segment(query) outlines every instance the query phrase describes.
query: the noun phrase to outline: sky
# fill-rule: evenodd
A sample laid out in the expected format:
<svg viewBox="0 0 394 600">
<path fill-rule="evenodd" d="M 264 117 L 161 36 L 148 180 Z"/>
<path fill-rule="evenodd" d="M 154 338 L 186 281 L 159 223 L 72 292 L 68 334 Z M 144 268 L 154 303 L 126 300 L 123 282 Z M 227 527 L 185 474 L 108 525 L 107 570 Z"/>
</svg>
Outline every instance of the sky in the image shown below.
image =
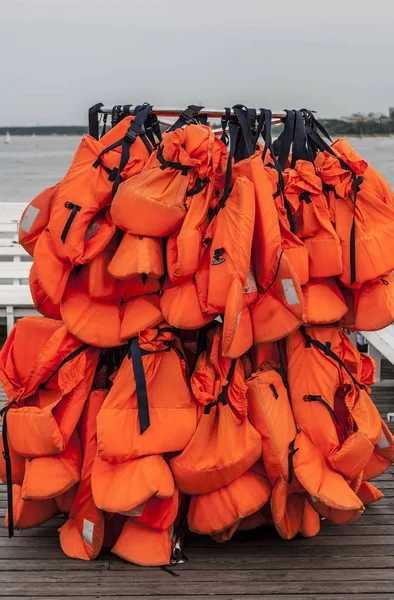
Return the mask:
<svg viewBox="0 0 394 600">
<path fill-rule="evenodd" d="M 316 110 L 321 117 L 339 117 L 356 111 L 388 113 L 388 107 L 394 104 L 394 0 L 288 0 L 201 0 L 195 2 L 181 0 L 0 0 L 0 126 L 25 125 L 86 124 L 88 107 L 102 101 L 105 105 L 149 103 L 164 106 L 182 106 L 201 103 L 207 107 L 219 108 L 239 103 L 258 108 L 265 107 L 275 110 L 306 107 Z"/>
</svg>

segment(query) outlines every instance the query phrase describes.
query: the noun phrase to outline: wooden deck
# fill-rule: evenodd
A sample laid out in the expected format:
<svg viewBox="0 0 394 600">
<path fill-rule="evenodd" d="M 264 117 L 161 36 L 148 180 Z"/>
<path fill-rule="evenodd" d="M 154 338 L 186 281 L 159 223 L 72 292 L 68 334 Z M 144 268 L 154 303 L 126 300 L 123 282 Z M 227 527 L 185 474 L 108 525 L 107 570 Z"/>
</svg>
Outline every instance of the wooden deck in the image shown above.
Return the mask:
<svg viewBox="0 0 394 600">
<path fill-rule="evenodd" d="M 219 546 L 207 538 L 191 536 L 184 550 L 190 561 L 172 569 L 173 573 L 157 568 L 144 569 L 129 564 L 107 552 L 93 562 L 76 561 L 63 556 L 58 540 L 57 528 L 64 521 L 56 519 L 39 528 L 17 533 L 12 540 L 8 540 L 5 528 L 0 528 L 0 597 L 18 600 L 23 598 L 103 600 L 184 598 L 195 600 L 216 596 L 227 600 L 261 598 L 280 600 L 291 598 L 313 600 L 394 600 L 394 469 L 378 478 L 377 485 L 386 495 L 376 506 L 369 507 L 358 522 L 347 527 L 338 527 L 324 523 L 321 532 L 317 537 L 310 539 L 297 538 L 291 541 L 282 541 L 270 528 L 237 536 L 229 543 Z M 394 409 L 394 388 L 383 385 L 374 389 L 374 398 L 383 416 Z M 4 516 L 6 504 L 5 486 L 0 487 L 0 514 Z"/>
</svg>

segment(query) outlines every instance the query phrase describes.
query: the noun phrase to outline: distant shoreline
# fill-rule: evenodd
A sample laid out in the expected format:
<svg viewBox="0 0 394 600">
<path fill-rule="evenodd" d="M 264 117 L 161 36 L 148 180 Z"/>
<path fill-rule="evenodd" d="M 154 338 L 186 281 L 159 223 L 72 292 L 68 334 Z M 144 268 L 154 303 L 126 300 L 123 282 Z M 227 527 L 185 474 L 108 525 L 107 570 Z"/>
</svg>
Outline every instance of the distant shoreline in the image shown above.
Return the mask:
<svg viewBox="0 0 394 600">
<path fill-rule="evenodd" d="M 321 119 L 321 122 L 327 130 L 330 135 L 334 137 L 341 136 L 364 137 L 389 137 L 394 135 L 394 120 L 388 120 L 384 122 L 364 121 L 351 123 L 335 119 Z M 16 126 L 8 127 L 4 126 L 0 127 L 0 136 L 5 136 L 7 132 L 12 136 L 52 136 L 82 136 L 88 133 L 88 127 L 85 125 L 75 125 L 69 126 L 54 125 L 50 126 Z M 273 135 L 280 133 L 281 128 L 277 126 L 273 128 Z"/>
</svg>

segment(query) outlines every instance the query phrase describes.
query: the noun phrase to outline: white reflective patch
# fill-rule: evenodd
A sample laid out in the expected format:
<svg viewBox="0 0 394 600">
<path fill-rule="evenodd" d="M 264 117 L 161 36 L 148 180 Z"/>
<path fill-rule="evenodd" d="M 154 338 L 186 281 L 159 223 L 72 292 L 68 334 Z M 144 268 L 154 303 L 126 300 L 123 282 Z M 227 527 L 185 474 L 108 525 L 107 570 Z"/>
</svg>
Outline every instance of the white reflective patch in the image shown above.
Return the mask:
<svg viewBox="0 0 394 600">
<path fill-rule="evenodd" d="M 94 523 L 86 519 L 84 519 L 83 524 L 83 538 L 88 544 L 92 545 L 93 543 L 93 539 Z"/>
<path fill-rule="evenodd" d="M 89 241 L 98 230 L 100 226 L 98 222 L 94 219 L 89 223 L 88 229 L 87 227 L 86 233 L 84 239 L 85 242 Z"/>
<path fill-rule="evenodd" d="M 255 292 L 257 291 L 257 285 L 255 277 L 252 269 L 250 266 L 246 282 L 244 287 L 243 294 Z"/>
<path fill-rule="evenodd" d="M 40 210 L 32 205 L 30 205 L 26 210 L 26 211 L 20 223 L 20 228 L 24 231 L 28 233 L 29 233 L 34 222 Z"/>
<path fill-rule="evenodd" d="M 382 430 L 380 439 L 377 445 L 378 447 L 378 448 L 382 449 L 389 448 L 390 446 L 390 445 L 385 434 L 383 430 Z"/>
<path fill-rule="evenodd" d="M 316 502 L 318 501 L 318 498 L 315 496 L 310 496 L 311 501 L 315 503 Z"/>
<path fill-rule="evenodd" d="M 137 517 L 141 516 L 145 507 L 146 503 L 147 502 L 145 502 L 141 504 L 128 511 L 122 512 L 118 514 L 120 514 L 131 517 Z"/>
<path fill-rule="evenodd" d="M 290 279 L 282 279 L 281 281 L 286 300 L 287 304 L 290 305 L 294 305 L 299 304 L 299 300 L 296 292 L 294 284 L 292 279 L 288 278 Z"/>
</svg>

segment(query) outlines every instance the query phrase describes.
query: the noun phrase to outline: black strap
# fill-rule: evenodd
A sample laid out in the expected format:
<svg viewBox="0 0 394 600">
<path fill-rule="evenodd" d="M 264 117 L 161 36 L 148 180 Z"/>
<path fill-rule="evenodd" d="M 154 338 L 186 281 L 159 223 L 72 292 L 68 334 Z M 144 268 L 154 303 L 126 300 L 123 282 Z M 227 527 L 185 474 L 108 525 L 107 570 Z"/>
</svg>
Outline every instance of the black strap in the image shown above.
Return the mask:
<svg viewBox="0 0 394 600">
<path fill-rule="evenodd" d="M 304 395 L 304 401 L 308 402 L 312 402 L 315 401 L 319 402 L 326 407 L 329 411 L 331 415 L 339 426 L 341 425 L 340 421 L 334 410 L 327 401 L 324 400 L 321 395 Z"/>
<path fill-rule="evenodd" d="M 225 107 L 225 115 L 221 118 L 222 134 L 220 139 L 227 147 L 229 143 L 229 137 L 227 133 L 227 130 L 231 114 L 231 110 L 229 107 Z"/>
<path fill-rule="evenodd" d="M 296 453 L 299 449 L 300 448 L 294 448 L 295 443 L 295 439 L 290 442 L 289 446 L 288 461 L 288 482 L 289 486 L 292 482 L 293 478 L 293 458 Z"/>
<path fill-rule="evenodd" d="M 270 150 L 273 162 L 277 161 L 273 150 L 272 143 L 272 112 L 268 109 L 260 108 L 260 112 L 256 134 L 256 144 L 261 134 L 264 140 L 264 148 L 262 158 L 264 163 L 267 151 Z"/>
<path fill-rule="evenodd" d="M 77 214 L 81 209 L 81 206 L 70 202 L 66 202 L 64 206 L 69 209 L 71 210 L 71 212 L 67 220 L 63 230 L 61 234 L 61 240 L 64 244 L 72 224 Z"/>
<path fill-rule="evenodd" d="M 172 168 L 172 169 L 181 171 L 183 176 L 186 176 L 191 166 L 185 165 L 179 162 L 173 161 L 168 161 L 164 159 L 163 152 L 163 146 L 160 146 L 157 151 L 156 157 L 161 164 L 160 169 L 163 170 L 167 168 Z"/>
<path fill-rule="evenodd" d="M 271 390 L 274 395 L 275 399 L 278 399 L 279 397 L 279 395 L 274 384 L 272 383 L 270 384 L 269 385 L 269 386 Z"/>
<path fill-rule="evenodd" d="M 312 155 L 309 152 L 306 132 L 303 113 L 300 111 L 295 111 L 295 119 L 294 134 L 292 152 L 291 168 L 294 168 L 297 160 L 303 160 L 312 161 L 313 159 Z"/>
<path fill-rule="evenodd" d="M 3 447 L 3 455 L 5 462 L 6 472 L 6 476 L 8 516 L 8 532 L 9 538 L 13 537 L 14 533 L 13 503 L 13 494 L 12 471 L 11 459 L 8 439 L 7 422 L 7 413 L 12 406 L 16 404 L 16 400 L 13 400 L 1 410 L 0 415 L 3 419 L 2 433 Z"/>
<path fill-rule="evenodd" d="M 239 104 L 233 106 L 234 113 L 237 118 L 240 128 L 241 135 L 240 135 L 238 140 L 235 158 L 236 162 L 249 157 L 253 155 L 255 151 L 255 144 L 252 133 L 251 124 L 251 115 L 249 109 L 243 105 Z"/>
<path fill-rule="evenodd" d="M 353 375 L 345 364 L 338 355 L 331 350 L 331 343 L 327 342 L 324 344 L 318 340 L 311 337 L 306 331 L 305 327 L 301 327 L 300 329 L 306 343 L 306 348 L 310 348 L 312 346 L 318 349 L 341 366 L 348 374 L 351 378 L 354 384 L 358 386 L 361 389 L 365 389 L 365 386 L 358 381 Z"/>
<path fill-rule="evenodd" d="M 59 371 L 63 366 L 75 358 L 84 351 L 89 348 L 89 344 L 84 344 L 72 352 L 66 357 L 65 357 L 48 378 L 44 382 L 39 385 L 37 389 L 42 389 L 46 391 L 50 390 L 46 387 L 49 382 Z"/>
<path fill-rule="evenodd" d="M 122 106 L 120 105 L 116 105 L 112 108 L 111 119 L 111 126 L 114 127 L 116 126 L 121 119 L 121 112 Z"/>
<path fill-rule="evenodd" d="M 223 386 L 222 390 L 218 396 L 218 399 L 207 404 L 204 410 L 204 414 L 210 414 L 211 408 L 221 403 L 223 406 L 227 405 L 227 401 L 228 391 L 235 371 L 237 359 L 233 359 L 231 363 L 227 377 L 227 383 Z"/>
<path fill-rule="evenodd" d="M 198 123 L 207 126 L 208 124 L 208 114 L 203 114 L 205 115 L 198 115 L 197 118 Z"/>
<path fill-rule="evenodd" d="M 279 371 L 283 382 L 287 390 L 289 392 L 289 388 L 287 375 L 287 371 L 281 345 L 281 341 L 277 341 L 277 346 L 279 357 Z"/>
<path fill-rule="evenodd" d="M 100 110 L 104 103 L 98 103 L 89 108 L 88 115 L 88 120 L 89 126 L 88 131 L 91 136 L 96 139 L 99 139 L 99 116 Z"/>
<path fill-rule="evenodd" d="M 203 107 L 204 106 L 189 105 L 179 116 L 175 122 L 168 130 L 169 133 L 179 128 L 189 124 L 194 121 L 196 116 Z"/>
<path fill-rule="evenodd" d="M 273 147 L 275 155 L 278 156 L 278 164 L 282 172 L 285 169 L 290 152 L 294 136 L 295 119 L 295 115 L 294 111 L 290 110 L 286 110 L 285 125 L 283 131 L 277 139 L 273 144 Z"/>
<path fill-rule="evenodd" d="M 238 120 L 231 117 L 228 125 L 229 131 L 229 136 L 230 146 L 228 156 L 223 194 L 214 211 L 213 216 L 219 212 L 225 205 L 230 193 L 231 189 L 232 165 L 236 148 L 237 141 L 239 132 L 239 127 Z"/>
<path fill-rule="evenodd" d="M 202 192 L 209 182 L 209 178 L 205 176 L 204 180 L 199 177 L 197 177 L 194 187 L 186 192 L 186 197 L 191 197 L 198 194 Z"/>
<path fill-rule="evenodd" d="M 123 105 L 122 109 L 123 115 L 124 118 L 130 115 L 131 113 L 131 107 L 134 105 L 128 104 L 130 105 L 125 104 L 127 105 Z"/>
<path fill-rule="evenodd" d="M 137 337 L 132 339 L 129 354 L 133 368 L 136 385 L 136 390 L 138 410 L 138 415 L 140 427 L 140 433 L 141 435 L 149 428 L 150 424 L 149 407 L 144 368 L 143 366 L 141 349 Z"/>
<path fill-rule="evenodd" d="M 107 125 L 108 115 L 106 112 L 103 116 L 103 124 L 101 132 L 100 139 L 106 134 L 107 130 Z"/>
</svg>

